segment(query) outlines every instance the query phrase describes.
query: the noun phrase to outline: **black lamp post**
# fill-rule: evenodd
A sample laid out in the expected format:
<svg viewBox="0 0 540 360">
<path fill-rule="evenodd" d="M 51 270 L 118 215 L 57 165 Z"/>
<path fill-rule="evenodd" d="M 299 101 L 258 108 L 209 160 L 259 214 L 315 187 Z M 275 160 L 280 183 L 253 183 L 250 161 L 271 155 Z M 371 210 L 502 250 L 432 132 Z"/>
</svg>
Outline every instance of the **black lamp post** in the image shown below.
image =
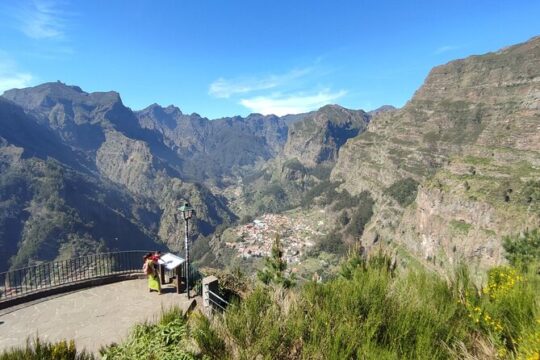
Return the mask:
<svg viewBox="0 0 540 360">
<path fill-rule="evenodd" d="M 189 287 L 189 254 L 188 231 L 188 223 L 191 218 L 195 215 L 195 210 L 191 207 L 189 203 L 185 203 L 177 209 L 182 213 L 183 218 L 185 222 L 185 267 L 186 289 L 188 299 L 190 298 Z"/>
</svg>

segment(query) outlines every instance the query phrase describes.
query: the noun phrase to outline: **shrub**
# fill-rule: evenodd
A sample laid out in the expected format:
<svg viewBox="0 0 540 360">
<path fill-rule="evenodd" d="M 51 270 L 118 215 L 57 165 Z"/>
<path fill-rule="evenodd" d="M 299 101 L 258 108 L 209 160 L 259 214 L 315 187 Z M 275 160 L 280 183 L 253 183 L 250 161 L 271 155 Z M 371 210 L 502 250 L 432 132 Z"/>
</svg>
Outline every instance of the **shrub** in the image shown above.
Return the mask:
<svg viewBox="0 0 540 360">
<path fill-rule="evenodd" d="M 186 321 L 178 307 L 164 313 L 159 322 L 155 324 L 147 323 L 136 325 L 132 330 L 127 340 L 120 344 L 114 344 L 100 350 L 103 360 L 117 359 L 124 360 L 177 359 L 182 360 L 195 359 L 194 355 L 190 352 L 186 350 L 188 337 L 188 329 Z"/>
<path fill-rule="evenodd" d="M 487 287 L 482 291 L 473 284 L 466 267 L 459 267 L 450 281 L 423 270 L 397 272 L 394 262 L 382 253 L 367 259 L 355 251 L 342 266 L 340 276 L 325 283 L 308 282 L 296 292 L 272 292 L 271 288 L 258 288 L 243 301 L 229 308 L 213 327 L 207 323 L 202 325 L 210 334 L 212 346 L 222 351 L 220 358 L 249 358 L 320 359 L 323 353 L 325 359 L 369 358 L 403 359 L 504 358 L 537 358 L 540 331 L 538 294 L 540 294 L 538 274 L 525 274 L 512 267 L 495 268 L 489 272 Z"/>
<path fill-rule="evenodd" d="M 334 230 L 318 240 L 316 250 L 319 251 L 323 251 L 334 254 L 342 255 L 346 254 L 348 247 L 343 241 L 342 237 L 340 233 Z"/>
<path fill-rule="evenodd" d="M 64 340 L 54 343 L 44 342 L 36 337 L 34 341 L 27 340 L 27 344 L 24 348 L 7 350 L 0 354 L 0 360 L 91 360 L 95 359 L 94 356 L 85 352 L 77 352 L 74 341 L 72 340 L 68 342 Z"/>
<path fill-rule="evenodd" d="M 531 264 L 540 262 L 540 231 L 536 229 L 523 233 L 525 234 L 514 236 L 508 236 L 503 239 L 503 246 L 506 252 L 506 257 L 511 264 L 515 266 L 524 268 L 525 271 Z"/>
<path fill-rule="evenodd" d="M 264 269 L 258 272 L 257 276 L 265 285 L 273 284 L 289 288 L 295 285 L 293 276 L 286 275 L 287 263 L 283 258 L 283 252 L 280 240 L 280 236 L 276 235 L 271 251 L 271 255 L 265 259 L 265 265 Z"/>
<path fill-rule="evenodd" d="M 194 329 L 192 333 L 193 338 L 199 347 L 201 354 L 211 359 L 220 359 L 225 353 L 226 347 L 224 342 L 213 327 L 209 319 L 201 313 L 195 313 L 192 318 Z"/>
<path fill-rule="evenodd" d="M 540 337 L 539 317 L 538 296 L 540 289 L 538 275 L 531 273 L 523 273 L 512 267 L 502 266 L 493 268 L 488 273 L 488 282 L 481 292 L 467 292 L 463 302 L 472 322 L 471 327 L 489 336 L 496 347 L 498 358 L 513 357 L 521 358 L 520 355 L 530 353 L 531 340 L 522 341 L 528 336 L 534 333 Z"/>
<path fill-rule="evenodd" d="M 540 180 L 536 181 L 530 180 L 525 185 L 521 193 L 521 197 L 524 203 L 527 204 L 539 204 L 540 202 Z"/>
<path fill-rule="evenodd" d="M 389 195 L 397 201 L 400 205 L 404 207 L 409 205 L 415 200 L 419 183 L 415 180 L 411 178 L 406 178 L 397 181 L 385 190 L 385 194 Z"/>
</svg>

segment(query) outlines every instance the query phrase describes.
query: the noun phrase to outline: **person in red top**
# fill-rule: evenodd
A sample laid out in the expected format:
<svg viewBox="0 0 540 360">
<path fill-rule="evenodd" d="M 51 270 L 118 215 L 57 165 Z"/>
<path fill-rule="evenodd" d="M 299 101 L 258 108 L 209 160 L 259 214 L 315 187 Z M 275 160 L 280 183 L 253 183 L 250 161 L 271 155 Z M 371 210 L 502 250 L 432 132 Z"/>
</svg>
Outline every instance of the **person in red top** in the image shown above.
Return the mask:
<svg viewBox="0 0 540 360">
<path fill-rule="evenodd" d="M 159 259 L 160 259 L 161 255 L 161 252 L 160 251 L 156 251 L 152 254 L 151 258 L 153 262 L 157 264 Z"/>
<path fill-rule="evenodd" d="M 161 295 L 161 287 L 160 280 L 157 269 L 157 262 L 154 262 L 153 258 L 154 254 L 148 252 L 143 258 L 144 263 L 143 270 L 147 276 L 148 280 L 148 285 L 149 291 L 156 291 Z"/>
</svg>

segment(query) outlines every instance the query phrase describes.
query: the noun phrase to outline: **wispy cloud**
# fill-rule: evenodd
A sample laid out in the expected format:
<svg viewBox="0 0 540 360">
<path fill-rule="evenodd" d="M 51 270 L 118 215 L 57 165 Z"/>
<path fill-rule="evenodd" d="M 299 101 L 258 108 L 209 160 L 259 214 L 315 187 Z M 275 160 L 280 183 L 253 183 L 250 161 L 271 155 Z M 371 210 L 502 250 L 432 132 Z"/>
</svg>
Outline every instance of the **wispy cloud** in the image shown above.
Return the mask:
<svg viewBox="0 0 540 360">
<path fill-rule="evenodd" d="M 460 49 L 461 47 L 462 46 L 450 45 L 445 45 L 438 48 L 434 51 L 434 54 L 437 55 L 448 52 Z"/>
<path fill-rule="evenodd" d="M 294 114 L 306 112 L 317 109 L 334 101 L 344 96 L 347 93 L 344 89 L 337 92 L 333 92 L 329 89 L 325 89 L 316 93 L 306 94 L 307 93 L 284 94 L 275 94 L 268 96 L 259 96 L 241 100 L 240 104 L 256 113 L 266 114 L 274 114 L 280 116 L 288 114 Z"/>
<path fill-rule="evenodd" d="M 28 3 L 22 4 L 12 11 L 13 16 L 17 20 L 19 29 L 26 35 L 31 38 L 38 39 L 65 39 L 65 32 L 69 14 L 61 8 L 62 3 L 52 0 L 33 0 Z"/>
<path fill-rule="evenodd" d="M 305 68 L 303 69 L 296 69 L 284 74 L 274 74 L 261 77 L 242 77 L 231 79 L 220 78 L 211 83 L 209 89 L 209 94 L 218 98 L 228 98 L 237 94 L 244 94 L 256 91 L 273 89 L 281 86 L 286 85 L 292 81 L 309 74 L 312 70 L 312 68 Z"/>
<path fill-rule="evenodd" d="M 30 86 L 34 77 L 28 72 L 19 71 L 16 64 L 8 58 L 0 54 L 0 94 L 7 90 L 14 88 L 21 88 Z"/>
</svg>

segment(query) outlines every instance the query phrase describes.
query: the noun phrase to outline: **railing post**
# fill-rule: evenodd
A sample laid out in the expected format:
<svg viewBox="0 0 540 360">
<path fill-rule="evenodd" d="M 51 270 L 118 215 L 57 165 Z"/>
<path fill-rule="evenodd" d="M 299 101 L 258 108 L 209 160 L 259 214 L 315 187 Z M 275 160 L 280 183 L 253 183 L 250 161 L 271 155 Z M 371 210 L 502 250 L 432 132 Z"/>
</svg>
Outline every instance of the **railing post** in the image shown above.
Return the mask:
<svg viewBox="0 0 540 360">
<path fill-rule="evenodd" d="M 211 296 L 210 292 L 218 292 L 218 281 L 217 277 L 213 276 L 210 276 L 203 278 L 202 283 L 203 309 L 207 316 L 210 316 L 212 311 Z"/>
</svg>

